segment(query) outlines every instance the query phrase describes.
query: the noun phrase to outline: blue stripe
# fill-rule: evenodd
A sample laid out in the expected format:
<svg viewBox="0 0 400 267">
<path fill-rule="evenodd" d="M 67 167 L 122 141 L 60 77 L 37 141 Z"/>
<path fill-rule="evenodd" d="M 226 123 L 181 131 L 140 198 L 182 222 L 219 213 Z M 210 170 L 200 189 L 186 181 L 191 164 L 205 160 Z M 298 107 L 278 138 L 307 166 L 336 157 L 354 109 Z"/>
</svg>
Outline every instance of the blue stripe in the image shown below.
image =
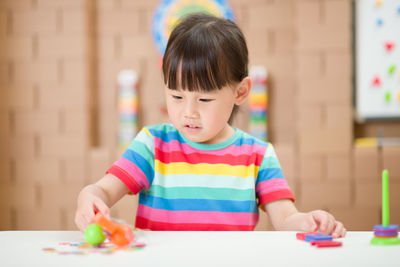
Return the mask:
<svg viewBox="0 0 400 267">
<path fill-rule="evenodd" d="M 174 211 L 208 211 L 231 212 L 236 212 L 257 213 L 257 201 L 237 201 L 221 200 L 199 199 L 166 199 L 158 197 L 154 197 L 147 194 L 146 191 L 141 191 L 139 199 L 139 204 L 140 204 L 157 209 L 167 210 Z"/>
<path fill-rule="evenodd" d="M 257 184 L 260 182 L 268 180 L 274 178 L 284 178 L 284 176 L 281 169 L 279 168 L 268 168 L 266 169 L 260 170 L 258 173 L 256 185 Z"/>
<path fill-rule="evenodd" d="M 147 160 L 141 156 L 141 155 L 134 151 L 128 148 L 122 156 L 122 158 L 124 158 L 130 161 L 134 164 L 141 169 L 144 174 L 148 179 L 149 180 L 149 184 L 151 185 L 154 177 L 154 170 Z"/>
</svg>

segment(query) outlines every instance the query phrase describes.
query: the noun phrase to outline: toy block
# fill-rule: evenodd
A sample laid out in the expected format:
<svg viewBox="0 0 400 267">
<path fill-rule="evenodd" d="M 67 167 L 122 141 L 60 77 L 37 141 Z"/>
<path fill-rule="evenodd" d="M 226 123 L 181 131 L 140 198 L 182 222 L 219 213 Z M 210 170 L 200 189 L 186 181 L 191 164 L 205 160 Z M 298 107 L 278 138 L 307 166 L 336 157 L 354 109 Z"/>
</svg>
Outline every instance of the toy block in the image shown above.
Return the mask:
<svg viewBox="0 0 400 267">
<path fill-rule="evenodd" d="M 250 29 L 258 30 L 271 29 L 279 30 L 284 29 L 288 29 L 292 28 L 292 20 L 287 18 L 291 18 L 294 16 L 293 11 L 291 7 L 291 3 L 284 1 L 286 3 L 278 3 L 270 4 L 248 5 L 248 25 Z"/>
<path fill-rule="evenodd" d="M 352 158 L 347 154 L 335 154 L 331 155 L 326 155 L 326 176 L 327 180 L 332 181 L 336 181 L 349 180 L 352 176 L 352 165 L 353 167 Z"/>
<path fill-rule="evenodd" d="M 0 37 L 5 37 L 7 35 L 8 27 L 8 17 L 6 12 L 4 11 L 6 10 L 0 10 Z"/>
<path fill-rule="evenodd" d="M 88 65 L 85 59 L 66 59 L 62 61 L 62 72 L 61 77 L 62 75 L 61 82 L 64 84 L 70 86 L 84 86 L 86 87 L 88 79 L 88 72 L 89 70 Z M 80 92 L 80 97 L 84 99 L 85 99 L 86 94 L 85 90 Z M 71 91 L 76 93 L 78 91 L 74 90 L 76 91 Z"/>
<path fill-rule="evenodd" d="M 85 7 L 85 2 L 80 0 L 54 0 L 50 1 L 46 0 L 36 0 L 36 5 L 38 9 L 55 8 L 71 8 L 84 9 Z"/>
<path fill-rule="evenodd" d="M 40 199 L 38 207 L 46 210 L 51 209 L 68 208 L 68 207 L 76 205 L 75 201 L 77 198 L 79 193 L 82 188 L 82 184 L 74 184 L 53 183 L 43 184 L 39 185 L 40 195 L 39 199 Z"/>
<path fill-rule="evenodd" d="M 132 58 L 142 58 L 148 56 L 156 56 L 158 52 L 154 49 L 150 49 L 148 48 L 154 47 L 153 41 L 150 35 L 137 35 L 139 36 L 129 37 L 121 36 L 121 58 L 129 59 Z"/>
<path fill-rule="evenodd" d="M 56 9 L 49 9 L 37 10 L 13 10 L 12 19 L 12 31 L 13 35 L 39 34 L 55 35 L 57 31 L 57 13 Z"/>
<path fill-rule="evenodd" d="M 39 184 L 56 183 L 61 182 L 61 170 L 60 160 L 53 158 L 42 158 L 40 159 L 27 160 L 17 159 L 15 161 L 15 183 L 19 185 L 32 186 Z M 31 179 L 27 179 L 28 176 Z"/>
<path fill-rule="evenodd" d="M 57 113 L 49 112 L 45 112 L 19 111 L 14 112 L 14 121 L 15 133 L 18 135 L 33 134 L 54 135 L 59 133 L 59 116 Z"/>
<path fill-rule="evenodd" d="M 97 149 L 91 149 L 89 153 L 89 162 L 88 171 L 89 183 L 93 183 L 97 181 L 104 176 L 107 169 L 111 166 L 115 159 L 111 159 L 111 153 L 105 148 L 99 148 Z"/>
<path fill-rule="evenodd" d="M 286 29 L 278 30 L 274 31 L 274 40 L 273 45 L 274 49 L 273 52 L 279 54 L 293 53 L 295 44 L 295 33 L 294 31 L 291 27 L 290 29 Z"/>
<path fill-rule="evenodd" d="M 305 181 L 319 181 L 324 180 L 326 174 L 325 169 L 325 165 L 324 158 L 325 157 L 316 155 L 314 156 L 301 156 L 299 160 L 299 178 L 302 182 Z"/>
<path fill-rule="evenodd" d="M 68 111 L 73 110 L 78 111 L 82 111 L 86 110 L 86 87 L 77 85 L 77 86 L 57 85 L 47 84 L 39 88 L 39 94 L 38 99 L 40 110 L 55 110 L 64 109 Z"/>
<path fill-rule="evenodd" d="M 112 61 L 118 59 L 116 58 L 121 58 L 120 43 L 120 38 L 114 37 L 116 36 L 104 36 L 98 39 L 97 46 L 98 54 L 97 52 L 97 57 L 99 61 Z"/>
<path fill-rule="evenodd" d="M 32 9 L 32 1 L 28 0 L 2 0 L 0 3 L 0 9 L 4 9 L 19 10 L 28 10 Z"/>
<path fill-rule="evenodd" d="M 321 129 L 304 130 L 300 131 L 298 135 L 298 142 L 301 154 L 305 155 L 314 154 L 322 154 L 326 153 L 339 154 L 343 154 L 350 153 L 352 144 L 351 136 L 347 129 L 335 128 L 330 129 L 325 128 Z"/>
<path fill-rule="evenodd" d="M 1 217 L 0 215 L 0 231 L 6 231 L 15 230 L 15 227 L 13 221 L 13 213 L 12 208 L 8 207 L 0 207 L 0 211 L 2 215 Z"/>
<path fill-rule="evenodd" d="M 266 30 L 262 31 L 250 29 L 245 32 L 245 33 L 248 39 L 247 45 L 248 43 L 249 57 L 252 58 L 257 58 L 258 56 L 262 56 L 266 54 L 266 53 L 270 53 L 272 52 L 274 47 L 272 42 L 273 42 L 271 34 L 270 35 L 271 31 Z"/>
<path fill-rule="evenodd" d="M 379 182 L 380 177 L 379 176 L 379 172 L 380 166 L 378 169 L 380 155 L 377 147 L 366 148 L 364 147 L 355 147 L 353 151 L 353 160 L 354 164 L 353 168 L 354 172 L 353 176 L 354 176 L 356 180 L 363 181 L 372 181 Z"/>
</svg>

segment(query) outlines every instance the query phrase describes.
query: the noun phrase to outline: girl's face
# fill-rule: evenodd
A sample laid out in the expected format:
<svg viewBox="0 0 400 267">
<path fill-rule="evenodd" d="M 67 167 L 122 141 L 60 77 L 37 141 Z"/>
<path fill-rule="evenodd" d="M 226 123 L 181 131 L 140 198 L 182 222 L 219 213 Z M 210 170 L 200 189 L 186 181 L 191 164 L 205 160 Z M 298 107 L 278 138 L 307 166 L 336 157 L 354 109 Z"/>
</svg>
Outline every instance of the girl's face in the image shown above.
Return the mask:
<svg viewBox="0 0 400 267">
<path fill-rule="evenodd" d="M 213 144 L 220 143 L 230 138 L 235 131 L 228 123 L 234 104 L 239 105 L 243 103 L 248 94 L 249 87 L 243 94 L 243 89 L 240 90 L 242 82 L 235 88 L 225 87 L 220 90 L 217 89 L 211 92 L 191 92 L 187 90 L 172 90 L 165 87 L 166 100 L 169 117 L 173 125 L 188 139 L 194 142 L 208 144 Z"/>
</svg>

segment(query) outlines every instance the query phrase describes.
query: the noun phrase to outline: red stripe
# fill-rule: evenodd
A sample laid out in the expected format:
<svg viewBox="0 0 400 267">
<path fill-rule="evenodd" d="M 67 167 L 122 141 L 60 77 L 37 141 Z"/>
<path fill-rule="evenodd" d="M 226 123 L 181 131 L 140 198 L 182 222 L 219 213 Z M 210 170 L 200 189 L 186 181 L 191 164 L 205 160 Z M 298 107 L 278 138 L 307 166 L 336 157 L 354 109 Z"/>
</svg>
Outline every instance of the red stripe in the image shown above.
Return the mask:
<svg viewBox="0 0 400 267">
<path fill-rule="evenodd" d="M 246 154 L 246 155 L 235 156 L 230 154 L 222 155 L 224 156 L 219 155 L 199 153 L 194 153 L 186 154 L 181 151 L 165 152 L 155 147 L 155 159 L 156 159 L 166 164 L 173 162 L 186 162 L 190 164 L 208 163 L 211 164 L 228 164 L 234 166 L 239 165 L 244 166 L 248 166 L 254 163 L 256 166 L 260 166 L 263 158 L 263 156 L 256 153 L 252 153 L 250 157 Z"/>
<path fill-rule="evenodd" d="M 294 203 L 295 199 L 295 198 L 293 194 L 290 189 L 282 189 L 277 191 L 276 191 L 260 195 L 259 198 L 259 205 L 263 205 L 270 202 L 283 199 L 289 199 L 293 201 Z"/>
<path fill-rule="evenodd" d="M 253 231 L 255 226 L 249 225 L 237 225 L 215 224 L 197 224 L 193 223 L 187 224 L 183 223 L 179 224 L 159 222 L 155 221 L 152 221 L 140 216 L 136 216 L 136 222 L 135 227 L 142 229 L 146 229 L 158 231 Z"/>
<path fill-rule="evenodd" d="M 112 165 L 106 172 L 107 175 L 108 173 L 112 174 L 121 180 L 129 189 L 133 194 L 136 194 L 141 191 L 142 187 L 126 172 L 122 169 L 115 165 Z"/>
</svg>

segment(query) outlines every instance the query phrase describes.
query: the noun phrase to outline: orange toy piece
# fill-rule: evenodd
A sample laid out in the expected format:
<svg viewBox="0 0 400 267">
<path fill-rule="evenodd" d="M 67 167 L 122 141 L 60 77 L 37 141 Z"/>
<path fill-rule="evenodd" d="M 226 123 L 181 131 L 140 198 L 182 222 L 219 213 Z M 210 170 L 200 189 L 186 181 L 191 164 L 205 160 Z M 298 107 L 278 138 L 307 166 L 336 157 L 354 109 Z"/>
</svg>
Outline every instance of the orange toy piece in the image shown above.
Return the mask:
<svg viewBox="0 0 400 267">
<path fill-rule="evenodd" d="M 110 234 L 110 238 L 111 242 L 118 246 L 125 246 L 129 244 L 133 241 L 134 237 L 132 230 L 128 225 L 122 224 L 117 224 L 108 219 L 100 213 L 97 213 L 94 218 L 94 222 L 101 226 L 102 228 Z"/>
</svg>

